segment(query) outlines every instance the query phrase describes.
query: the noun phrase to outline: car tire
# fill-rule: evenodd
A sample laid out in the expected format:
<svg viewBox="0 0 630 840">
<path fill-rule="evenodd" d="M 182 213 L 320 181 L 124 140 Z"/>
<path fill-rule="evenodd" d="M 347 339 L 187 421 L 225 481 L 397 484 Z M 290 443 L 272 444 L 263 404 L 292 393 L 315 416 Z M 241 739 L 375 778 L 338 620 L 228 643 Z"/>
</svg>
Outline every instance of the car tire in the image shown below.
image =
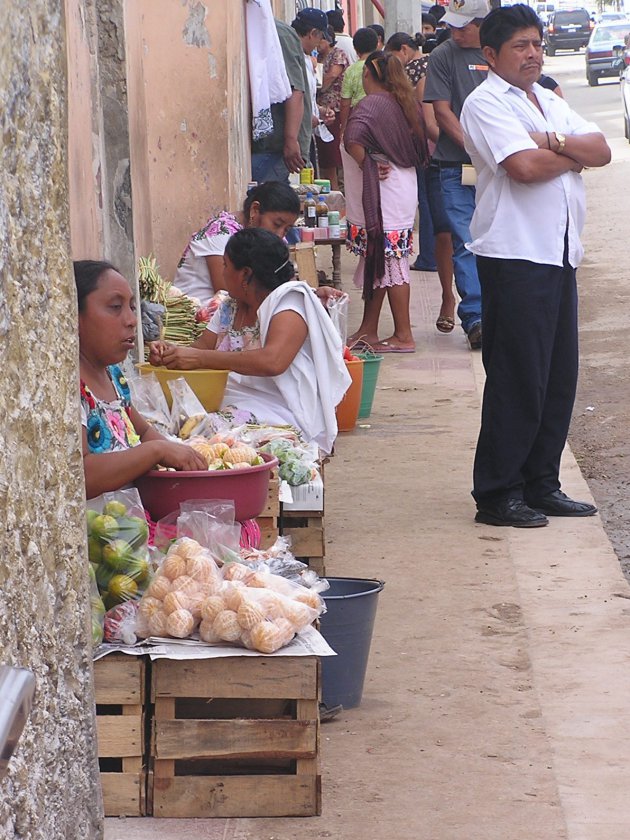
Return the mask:
<svg viewBox="0 0 630 840">
<path fill-rule="evenodd" d="M 589 72 L 588 74 L 587 72 L 587 81 L 589 86 L 596 86 L 598 85 L 599 77 L 595 74 Z"/>
<path fill-rule="evenodd" d="M 556 50 L 554 46 L 548 45 L 546 51 L 547 55 L 554 57 L 556 53 Z"/>
</svg>

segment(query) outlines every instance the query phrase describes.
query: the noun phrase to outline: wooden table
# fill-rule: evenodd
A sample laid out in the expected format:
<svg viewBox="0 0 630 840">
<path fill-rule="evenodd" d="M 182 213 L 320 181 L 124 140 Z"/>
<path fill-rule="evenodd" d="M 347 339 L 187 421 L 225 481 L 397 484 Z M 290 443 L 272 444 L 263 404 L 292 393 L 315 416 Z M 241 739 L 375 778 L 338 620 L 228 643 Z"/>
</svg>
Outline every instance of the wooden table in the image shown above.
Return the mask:
<svg viewBox="0 0 630 840">
<path fill-rule="evenodd" d="M 327 237 L 321 238 L 316 235 L 315 242 L 317 246 L 321 245 L 330 246 L 332 250 L 332 286 L 337 289 L 341 289 L 341 248 L 345 241 L 345 236 L 335 237 Z"/>
</svg>

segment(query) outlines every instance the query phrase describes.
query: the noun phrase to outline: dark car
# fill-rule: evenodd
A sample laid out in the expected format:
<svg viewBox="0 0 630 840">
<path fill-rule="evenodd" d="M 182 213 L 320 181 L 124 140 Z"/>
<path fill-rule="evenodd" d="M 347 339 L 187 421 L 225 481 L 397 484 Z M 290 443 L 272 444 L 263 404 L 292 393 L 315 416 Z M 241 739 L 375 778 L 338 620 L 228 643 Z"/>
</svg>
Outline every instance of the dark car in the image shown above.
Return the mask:
<svg viewBox="0 0 630 840">
<path fill-rule="evenodd" d="M 552 56 L 560 49 L 568 49 L 577 50 L 588 45 L 593 26 L 589 13 L 586 9 L 579 9 L 555 11 L 549 15 L 548 22 L 544 35 L 545 48 L 548 55 Z"/>
<path fill-rule="evenodd" d="M 630 34 L 630 21 L 623 22 L 615 21 L 614 22 L 598 24 L 594 30 L 586 50 L 586 78 L 590 86 L 596 86 L 600 77 L 618 77 L 624 68 L 624 55 L 626 39 Z"/>
</svg>

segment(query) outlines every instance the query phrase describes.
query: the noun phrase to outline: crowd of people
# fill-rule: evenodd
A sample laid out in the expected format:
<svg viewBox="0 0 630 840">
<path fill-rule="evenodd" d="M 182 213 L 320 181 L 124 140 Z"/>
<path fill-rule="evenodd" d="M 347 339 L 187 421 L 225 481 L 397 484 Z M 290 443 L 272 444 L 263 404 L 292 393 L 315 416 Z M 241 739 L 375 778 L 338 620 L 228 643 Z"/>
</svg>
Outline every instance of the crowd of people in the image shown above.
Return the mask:
<svg viewBox="0 0 630 840">
<path fill-rule="evenodd" d="M 533 9 L 522 4 L 490 10 L 485 0 L 463 0 L 423 15 L 421 33 L 396 32 L 388 38 L 378 24 L 347 35 L 341 12 L 302 8 L 290 24 L 274 20 L 277 48 L 288 82 L 288 97 L 271 105 L 269 125 L 252 139 L 252 178 L 258 184 L 248 192 L 241 212 L 215 214 L 190 238 L 174 278 L 178 287 L 204 301 L 221 290 L 226 296 L 201 338 L 188 348 L 158 342 L 151 346 L 151 362 L 176 369 L 220 368 L 232 371 L 224 402 L 267 422 L 292 424 L 329 452 L 336 434 L 335 409 L 348 385 L 339 338 L 321 304 L 333 291 L 314 291 L 295 277 L 286 242 L 300 213 L 300 199 L 289 183 L 290 175 L 309 166 L 345 194 L 348 249 L 357 257 L 354 283 L 362 290 L 363 316 L 347 343 L 382 353 L 414 353 L 416 346 L 410 320 L 411 270 L 436 272 L 441 286 L 441 304 L 435 325 L 441 333 L 452 333 L 458 318 L 471 350 L 481 349 L 487 378 L 473 480 L 478 522 L 531 528 L 547 524 L 547 516 L 589 516 L 596 508 L 570 499 L 560 490 L 559 469 L 575 395 L 577 364 L 576 270 L 582 255 L 579 238 L 584 219 L 583 168 L 606 165 L 611 155 L 601 131 L 569 108 L 556 81 L 543 74 L 542 26 Z M 192 455 L 152 434 L 127 403 L 124 378 L 116 366 L 128 351 L 136 316 L 127 284 L 109 263 L 76 264 L 80 318 L 82 393 L 87 486 L 101 492 L 112 484 L 93 457 L 109 440 L 112 452 L 136 447 L 134 454 L 119 454 L 121 476 L 131 477 L 155 458 L 175 468 L 189 468 Z M 380 337 L 380 313 L 387 297 L 395 326 L 391 337 Z M 420 232 L 417 258 L 411 263 L 416 218 Z"/>
</svg>

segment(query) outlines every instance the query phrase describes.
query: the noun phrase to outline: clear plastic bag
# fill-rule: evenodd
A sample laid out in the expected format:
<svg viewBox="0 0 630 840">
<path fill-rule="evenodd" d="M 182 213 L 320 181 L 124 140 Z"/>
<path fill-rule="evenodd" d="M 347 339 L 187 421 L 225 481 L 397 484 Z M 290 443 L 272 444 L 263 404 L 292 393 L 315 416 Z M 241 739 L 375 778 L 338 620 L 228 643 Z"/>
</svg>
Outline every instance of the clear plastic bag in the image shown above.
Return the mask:
<svg viewBox="0 0 630 840">
<path fill-rule="evenodd" d="M 185 537 L 178 540 L 172 545 L 145 594 L 140 601 L 138 611 L 137 635 L 144 637 L 148 636 L 182 638 L 187 638 L 196 630 L 201 619 L 201 605 L 204 600 L 219 592 L 223 584 L 221 572 L 211 552 L 192 539 Z"/>
<path fill-rule="evenodd" d="M 197 427 L 207 416 L 203 406 L 184 377 L 166 382 L 172 396 L 172 403 L 169 429 L 173 435 L 179 435 L 183 439 L 190 438 L 195 432 Z"/>
<path fill-rule="evenodd" d="M 92 638 L 93 645 L 97 646 L 102 643 L 104 635 L 103 624 L 104 624 L 105 608 L 104 604 L 99 592 L 96 580 L 94 564 L 89 563 L 90 591 Z"/>
<path fill-rule="evenodd" d="M 201 639 L 209 643 L 228 642 L 242 645 L 249 649 L 268 654 L 272 653 L 289 643 L 295 634 L 313 622 L 321 613 L 321 599 L 314 593 L 309 593 L 301 587 L 277 576 L 260 571 L 253 571 L 243 564 L 234 563 L 224 568 L 224 577 L 229 576 L 220 591 L 202 603 L 199 633 Z"/>
<path fill-rule="evenodd" d="M 93 566 L 98 589 L 107 610 L 125 601 L 138 598 L 149 584 L 152 573 L 148 547 L 149 530 L 138 491 L 134 487 L 106 494 L 88 501 L 87 518 L 88 548 L 89 559 Z"/>
<path fill-rule="evenodd" d="M 162 433 L 167 434 L 170 428 L 171 416 L 169 408 L 161 386 L 155 374 L 151 373 L 146 375 L 137 375 L 128 377 L 128 381 L 131 391 L 132 402 L 136 410 L 153 426 Z"/>
<path fill-rule="evenodd" d="M 317 473 L 317 466 L 309 449 L 285 439 L 277 438 L 259 448 L 259 452 L 272 455 L 279 460 L 279 477 L 292 486 L 297 486 L 307 483 L 313 479 Z"/>
<path fill-rule="evenodd" d="M 339 297 L 329 297 L 326 302 L 326 306 L 332 321 L 340 336 L 342 341 L 342 346 L 346 345 L 348 330 L 349 295 L 345 293 Z"/>
</svg>

